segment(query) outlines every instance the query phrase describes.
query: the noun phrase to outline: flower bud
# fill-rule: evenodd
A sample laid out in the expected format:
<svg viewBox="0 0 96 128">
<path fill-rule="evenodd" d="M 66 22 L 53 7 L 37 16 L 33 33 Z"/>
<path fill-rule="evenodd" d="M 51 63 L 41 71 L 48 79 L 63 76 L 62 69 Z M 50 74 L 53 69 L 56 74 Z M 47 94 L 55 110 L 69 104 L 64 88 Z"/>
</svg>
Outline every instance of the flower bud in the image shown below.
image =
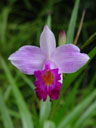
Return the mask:
<svg viewBox="0 0 96 128">
<path fill-rule="evenodd" d="M 66 34 L 64 30 L 62 30 L 59 34 L 59 39 L 58 44 L 59 46 L 66 43 Z"/>
</svg>

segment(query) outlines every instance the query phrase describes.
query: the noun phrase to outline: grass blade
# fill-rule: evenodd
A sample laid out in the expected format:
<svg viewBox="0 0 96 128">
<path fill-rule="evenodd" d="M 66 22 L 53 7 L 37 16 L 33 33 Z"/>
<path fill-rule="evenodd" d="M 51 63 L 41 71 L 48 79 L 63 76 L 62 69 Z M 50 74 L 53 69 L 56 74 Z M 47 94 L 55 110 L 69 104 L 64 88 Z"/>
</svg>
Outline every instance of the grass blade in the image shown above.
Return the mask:
<svg viewBox="0 0 96 128">
<path fill-rule="evenodd" d="M 75 128 L 81 128 L 82 124 L 91 113 L 95 110 L 96 110 L 96 101 L 91 105 L 89 107 L 82 116 L 81 115 L 78 121 L 77 121 L 74 127 Z"/>
<path fill-rule="evenodd" d="M 50 121 L 45 121 L 44 126 L 43 128 L 56 128 L 54 122 Z"/>
<path fill-rule="evenodd" d="M 1 61 L 1 64 L 4 70 L 9 81 L 10 85 L 12 85 L 12 90 L 17 103 L 20 113 L 22 122 L 23 128 L 33 128 L 33 125 L 31 113 L 29 111 L 23 98 L 18 88 L 17 87 L 15 82 L 7 66 L 7 65 L 2 57 L 0 57 Z"/>
<path fill-rule="evenodd" d="M 14 111 L 10 109 L 8 111 L 11 116 L 16 118 L 19 119 L 20 119 L 20 115 L 19 112 Z"/>
<path fill-rule="evenodd" d="M 66 116 L 67 117 L 63 119 L 58 126 L 58 128 L 62 128 L 66 127 L 66 126 L 69 122 L 75 118 L 76 118 L 76 116 L 82 112 L 83 112 L 84 109 L 91 103 L 94 98 L 96 98 L 96 90 L 94 90 L 89 96 L 78 105 L 75 107 L 73 111 Z M 74 115 L 74 116 L 73 117 L 73 115 Z"/>
<path fill-rule="evenodd" d="M 47 18 L 47 24 L 50 29 L 51 29 L 51 15 L 49 14 Z"/>
<path fill-rule="evenodd" d="M 85 14 L 85 8 L 82 13 L 82 14 L 79 27 L 78 28 L 78 29 L 74 42 L 75 45 L 77 45 L 78 41 L 82 28 L 84 20 Z"/>
<path fill-rule="evenodd" d="M 23 80 L 27 83 L 29 87 L 33 90 L 35 89 L 35 87 L 32 80 L 28 79 L 28 77 L 26 75 L 19 71 L 19 73 Z"/>
<path fill-rule="evenodd" d="M 96 32 L 92 34 L 89 38 L 81 47 L 81 49 L 85 48 L 87 46 L 91 43 L 92 43 L 92 40 L 93 42 L 96 38 Z"/>
<path fill-rule="evenodd" d="M 47 120 L 48 117 L 51 109 L 51 102 L 49 100 L 49 96 L 46 101 L 46 102 L 41 101 L 40 106 L 40 121 L 41 127 L 46 119 Z"/>
<path fill-rule="evenodd" d="M 90 95 L 90 91 L 91 93 L 93 89 L 94 91 L 96 80 L 96 71 L 94 75 L 93 76 L 93 77 L 88 85 L 88 91 L 87 89 L 84 95 L 85 98 L 89 93 Z"/>
<path fill-rule="evenodd" d="M 5 43 L 5 41 L 6 37 L 5 39 L 7 25 L 8 19 L 8 17 L 10 10 L 7 6 L 6 9 L 5 7 L 2 13 L 2 26 L 0 26 L 1 27 L 1 31 L 0 36 L 1 34 L 1 39 L 2 43 L 6 44 Z"/>
<path fill-rule="evenodd" d="M 4 102 L 3 96 L 0 88 L 0 109 L 3 122 L 4 126 L 4 128 L 14 128 L 13 125 L 12 121 L 7 108 Z"/>
<path fill-rule="evenodd" d="M 66 111 L 68 111 L 68 108 L 70 107 L 70 109 L 73 109 L 71 108 L 73 103 L 74 104 L 74 99 L 76 97 L 76 94 L 77 94 L 78 90 L 77 90 L 80 85 L 80 84 L 82 80 L 82 77 L 80 77 L 74 85 L 73 89 L 71 89 L 71 92 L 68 93 L 64 100 L 65 101 L 65 103 L 64 105 L 60 111 L 61 112 L 60 119 L 62 119 L 62 117 L 64 117 L 64 113 L 66 113 Z M 70 106 L 71 106 L 71 107 Z M 59 114 L 60 114 L 60 113 Z"/>
<path fill-rule="evenodd" d="M 64 102 L 62 107 L 60 106 L 59 114 L 57 110 L 58 108 L 59 110 L 59 104 L 57 108 L 57 105 L 53 106 L 52 111 L 53 114 L 51 115 L 53 116 L 52 119 L 55 120 L 56 124 L 57 124 L 61 121 L 62 117 L 63 119 L 66 112 L 67 110 L 68 112 L 69 107 L 71 110 L 74 103 L 74 100 L 78 91 L 79 90 L 77 90 L 80 85 L 81 81 L 82 81 L 82 77 L 81 76 L 78 80 L 77 78 L 77 82 L 73 85 L 75 86 L 70 90 L 72 91 L 68 93 L 64 98 Z M 56 115 L 54 119 L 54 113 Z"/>
<path fill-rule="evenodd" d="M 65 42 L 69 43 L 73 43 L 74 35 L 76 22 L 78 12 L 80 0 L 75 0 L 75 4 L 73 9 L 70 21 L 67 33 L 67 41 Z"/>
</svg>

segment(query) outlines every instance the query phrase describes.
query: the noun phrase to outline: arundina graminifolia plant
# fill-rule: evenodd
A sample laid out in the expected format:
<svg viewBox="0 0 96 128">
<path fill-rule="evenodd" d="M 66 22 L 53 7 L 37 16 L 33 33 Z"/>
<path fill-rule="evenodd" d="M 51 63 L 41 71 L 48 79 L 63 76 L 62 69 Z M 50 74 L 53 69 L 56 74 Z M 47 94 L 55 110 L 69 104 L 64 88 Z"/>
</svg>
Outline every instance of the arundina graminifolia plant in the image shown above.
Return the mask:
<svg viewBox="0 0 96 128">
<path fill-rule="evenodd" d="M 55 37 L 53 33 L 46 24 L 45 26 L 42 33 L 41 32 L 40 41 L 40 48 L 35 46 L 26 45 L 22 47 L 17 51 L 9 56 L 9 58 L 8 58 L 14 66 L 15 66 L 21 71 L 26 74 L 30 75 L 34 75 L 36 79 L 34 83 L 35 87 L 35 91 L 40 101 L 41 100 L 46 101 L 47 96 L 49 96 L 51 101 L 52 99 L 57 100 L 60 94 L 60 92 L 62 85 L 62 73 L 71 73 L 75 72 L 79 69 L 84 65 L 85 65 L 88 60 L 89 60 L 89 56 L 88 55 L 84 53 L 80 53 L 80 49 L 76 46 L 72 44 L 65 44 L 60 46 L 56 48 L 56 42 Z"/>
</svg>

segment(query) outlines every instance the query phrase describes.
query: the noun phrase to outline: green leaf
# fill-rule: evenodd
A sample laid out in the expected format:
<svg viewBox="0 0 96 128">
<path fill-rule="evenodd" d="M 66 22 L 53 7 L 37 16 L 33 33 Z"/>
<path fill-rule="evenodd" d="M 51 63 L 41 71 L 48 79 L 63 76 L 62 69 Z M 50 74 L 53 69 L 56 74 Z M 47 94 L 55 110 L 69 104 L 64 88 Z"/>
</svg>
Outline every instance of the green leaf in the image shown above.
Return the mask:
<svg viewBox="0 0 96 128">
<path fill-rule="evenodd" d="M 14 128 L 13 125 L 11 118 L 9 114 L 8 109 L 4 102 L 3 96 L 0 88 L 0 109 L 2 120 L 3 120 L 4 128 Z"/>
<path fill-rule="evenodd" d="M 0 57 L 1 61 L 1 64 L 5 72 L 9 82 L 12 87 L 13 94 L 15 98 L 19 109 L 22 122 L 23 128 L 33 128 L 32 116 L 27 107 L 23 97 L 22 97 L 21 93 L 17 87 L 15 82 L 8 68 L 6 63 L 2 57 Z"/>
<path fill-rule="evenodd" d="M 27 83 L 29 87 L 33 90 L 35 89 L 35 87 L 32 81 L 32 80 L 29 79 L 26 75 L 19 71 L 18 71 L 23 80 Z"/>
<path fill-rule="evenodd" d="M 63 104 L 61 108 L 61 106 L 57 108 L 57 105 L 53 106 L 52 111 L 53 115 L 52 118 L 56 123 L 57 124 L 61 121 L 62 117 L 63 119 L 67 110 L 68 112 L 69 107 L 71 110 L 71 107 L 74 107 L 72 105 L 74 104 L 74 100 L 78 91 L 79 90 L 77 90 L 80 85 L 80 84 L 82 80 L 82 75 L 78 80 L 77 78 L 76 84 L 75 82 L 74 86 L 70 91 L 69 93 L 68 91 L 68 93 L 64 98 Z M 60 107 L 59 113 L 58 110 L 55 109 L 59 109 Z M 54 113 L 56 115 L 54 119 Z"/>
<path fill-rule="evenodd" d="M 11 90 L 12 89 L 11 86 L 8 86 L 8 87 L 5 92 L 4 95 L 4 99 L 5 101 L 9 98 Z"/>
<path fill-rule="evenodd" d="M 41 101 L 40 106 L 40 121 L 41 127 L 46 119 L 47 121 L 51 108 L 51 102 L 49 100 L 49 96 L 45 102 Z"/>
<path fill-rule="evenodd" d="M 77 121 L 74 127 L 75 128 L 81 128 L 82 125 L 86 119 L 87 118 L 88 118 L 93 111 L 96 110 L 96 101 L 91 105 L 90 105 L 86 111 L 82 114 L 82 117 L 81 115 L 78 121 Z"/>
<path fill-rule="evenodd" d="M 51 15 L 49 14 L 47 18 L 47 24 L 50 29 L 51 29 Z"/>
<path fill-rule="evenodd" d="M 50 121 L 45 121 L 44 126 L 43 128 L 56 128 L 54 122 Z"/>
<path fill-rule="evenodd" d="M 88 89 L 85 91 L 84 96 L 85 98 L 89 93 L 90 95 L 90 91 L 91 93 L 93 89 L 94 89 L 96 81 L 96 73 L 95 71 L 94 75 L 93 75 L 91 80 L 89 84 L 88 85 Z"/>
<path fill-rule="evenodd" d="M 8 109 L 9 114 L 13 117 L 18 118 L 16 119 L 20 119 L 20 115 L 19 112 L 14 111 L 10 109 Z"/>
<path fill-rule="evenodd" d="M 87 41 L 81 46 L 81 49 L 85 48 L 87 46 L 91 43 L 92 43 L 92 40 L 93 42 L 96 38 L 96 31 L 95 33 L 91 35 Z"/>
<path fill-rule="evenodd" d="M 67 124 L 71 122 L 70 121 L 74 119 L 74 117 L 75 119 L 77 115 L 80 115 L 81 111 L 82 113 L 84 109 L 91 103 L 94 98 L 96 98 L 96 90 L 94 90 L 91 94 L 78 105 L 74 108 L 72 112 L 67 115 L 66 118 L 63 119 L 60 123 L 57 128 L 62 128 L 66 127 Z"/>
<path fill-rule="evenodd" d="M 8 18 L 8 16 L 10 11 L 11 10 L 7 7 L 3 9 L 2 16 L 2 22 L 1 20 L 2 23 L 0 27 L 1 31 L 0 36 L 1 34 L 1 39 L 2 43 L 6 44 L 5 43 L 5 39 L 7 26 Z"/>
<path fill-rule="evenodd" d="M 72 12 L 71 19 L 70 20 L 68 29 L 67 34 L 67 39 L 66 43 L 73 43 L 75 30 L 76 23 L 78 12 L 80 0 L 75 0 L 75 4 Z"/>
</svg>

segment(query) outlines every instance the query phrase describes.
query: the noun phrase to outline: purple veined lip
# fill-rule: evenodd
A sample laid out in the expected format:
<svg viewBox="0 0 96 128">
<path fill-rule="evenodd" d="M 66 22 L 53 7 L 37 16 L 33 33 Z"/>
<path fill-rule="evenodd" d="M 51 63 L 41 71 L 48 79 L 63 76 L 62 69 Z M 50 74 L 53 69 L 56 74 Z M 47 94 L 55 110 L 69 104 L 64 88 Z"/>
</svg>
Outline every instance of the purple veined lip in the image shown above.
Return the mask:
<svg viewBox="0 0 96 128">
<path fill-rule="evenodd" d="M 79 48 L 73 44 L 65 44 L 60 46 L 56 48 L 56 42 L 55 37 L 53 33 L 48 27 L 46 24 L 40 36 L 40 48 L 35 46 L 27 45 L 26 45 L 22 47 L 17 51 L 9 56 L 9 58 L 8 58 L 14 66 L 24 73 L 30 75 L 35 75 L 36 79 L 36 80 L 34 83 L 36 88 L 35 90 L 37 95 L 39 99 L 43 99 L 43 101 L 45 101 L 47 96 L 50 96 L 50 100 L 53 100 L 51 99 L 57 100 L 60 94 L 60 91 L 62 83 L 62 79 L 59 77 L 61 75 L 62 77 L 62 73 L 71 73 L 75 72 L 79 69 L 84 65 L 85 65 L 88 60 L 89 60 L 89 56 L 87 54 L 81 53 Z M 42 79 L 37 79 L 38 75 L 39 75 L 42 74 L 40 77 Z M 49 60 L 49 65 L 48 63 L 46 68 L 46 61 Z M 58 76 L 60 79 L 61 80 L 57 80 Z M 58 70 L 58 72 L 55 71 Z M 47 69 L 48 67 L 49 69 Z"/>
</svg>

